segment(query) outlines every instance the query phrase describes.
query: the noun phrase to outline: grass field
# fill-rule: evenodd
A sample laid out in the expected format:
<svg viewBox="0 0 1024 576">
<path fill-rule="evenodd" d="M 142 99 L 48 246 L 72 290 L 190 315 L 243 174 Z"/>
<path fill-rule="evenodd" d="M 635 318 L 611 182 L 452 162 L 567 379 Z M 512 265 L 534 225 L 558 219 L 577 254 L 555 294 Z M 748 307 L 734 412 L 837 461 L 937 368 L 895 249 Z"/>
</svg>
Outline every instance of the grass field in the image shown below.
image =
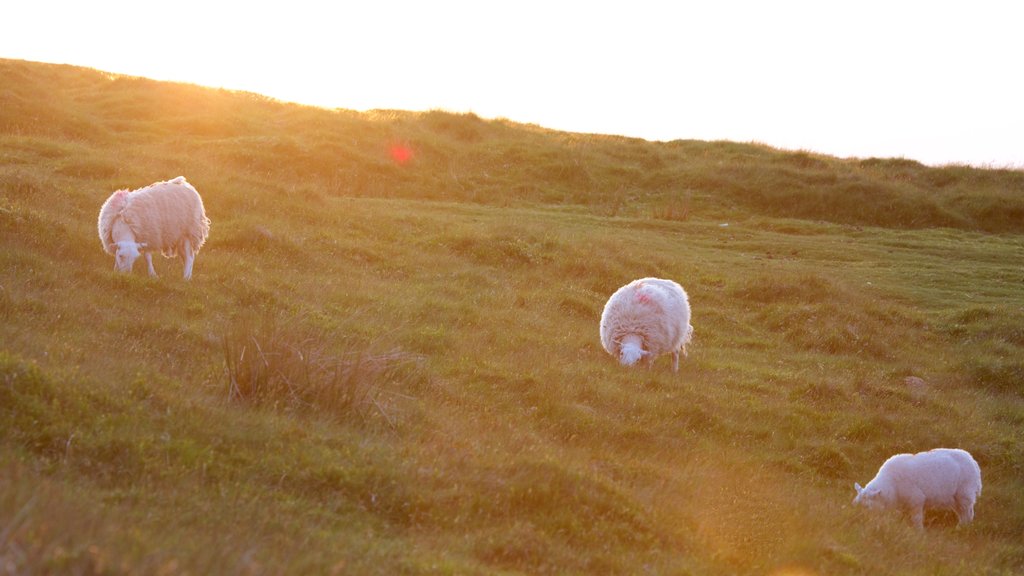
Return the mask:
<svg viewBox="0 0 1024 576">
<path fill-rule="evenodd" d="M 1024 573 L 1024 171 L 929 166 L 902 159 L 842 159 L 731 142 L 649 142 L 618 137 L 561 133 L 530 125 L 447 113 L 329 111 L 276 102 L 260 96 L 117 76 L 80 68 L 0 60 L 0 574 L 942 574 L 983 575 Z M 185 174 L 202 194 L 213 227 L 190 282 L 181 281 L 181 260 L 154 259 L 160 278 L 116 274 L 95 233 L 99 207 L 110 193 Z M 973 525 L 957 528 L 951 514 L 933 513 L 921 533 L 899 518 L 852 509 L 853 482 L 867 483 L 887 456 L 941 446 L 967 448 L 982 466 L 984 485 Z M 677 375 L 663 358 L 651 370 L 621 368 L 600 347 L 597 322 L 606 298 L 623 283 L 647 275 L 677 279 L 690 292 L 696 340 Z"/>
</svg>

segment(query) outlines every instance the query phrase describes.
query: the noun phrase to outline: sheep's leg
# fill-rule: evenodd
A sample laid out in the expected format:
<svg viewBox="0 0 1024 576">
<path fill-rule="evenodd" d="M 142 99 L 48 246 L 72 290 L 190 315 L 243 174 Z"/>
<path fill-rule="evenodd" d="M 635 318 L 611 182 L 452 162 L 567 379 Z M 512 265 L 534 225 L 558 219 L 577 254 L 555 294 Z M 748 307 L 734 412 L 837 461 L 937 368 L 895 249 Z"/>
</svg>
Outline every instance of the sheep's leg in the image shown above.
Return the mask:
<svg viewBox="0 0 1024 576">
<path fill-rule="evenodd" d="M 148 272 L 151 277 L 157 277 L 157 274 L 153 265 L 152 258 L 152 253 L 148 251 L 144 253 L 147 264 Z"/>
<path fill-rule="evenodd" d="M 192 250 L 190 239 L 183 239 L 183 255 L 185 264 L 184 265 L 184 280 L 190 280 L 192 272 L 195 256 Z"/>
<path fill-rule="evenodd" d="M 923 506 L 919 506 L 912 509 L 911 514 L 911 520 L 916 528 L 923 531 L 924 525 L 924 510 Z"/>
<path fill-rule="evenodd" d="M 679 350 L 675 350 L 674 352 L 673 350 L 673 372 L 678 372 L 679 364 Z"/>
<path fill-rule="evenodd" d="M 924 530 L 925 506 L 927 499 L 924 493 L 919 489 L 915 489 L 901 495 L 899 507 L 901 511 L 907 514 L 915 527 L 920 530 Z"/>
</svg>

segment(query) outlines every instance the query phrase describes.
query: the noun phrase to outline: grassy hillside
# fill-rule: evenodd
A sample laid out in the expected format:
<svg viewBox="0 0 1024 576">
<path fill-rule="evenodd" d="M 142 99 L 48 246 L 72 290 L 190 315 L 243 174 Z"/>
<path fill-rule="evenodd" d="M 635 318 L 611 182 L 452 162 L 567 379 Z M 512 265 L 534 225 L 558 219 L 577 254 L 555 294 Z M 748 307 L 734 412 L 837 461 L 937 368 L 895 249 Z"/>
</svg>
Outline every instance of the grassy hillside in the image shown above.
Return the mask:
<svg viewBox="0 0 1024 576">
<path fill-rule="evenodd" d="M 1024 172 L 956 167 L 931 168 L 905 160 L 847 160 L 726 142 L 653 142 L 558 132 L 466 114 L 328 111 L 280 103 L 252 95 L 110 75 L 85 69 L 0 59 L 0 573 L 145 574 L 1011 574 L 1024 568 Z M 180 280 L 181 262 L 156 258 L 160 279 L 114 273 L 95 232 L 98 209 L 109 193 L 181 174 L 201 191 L 213 226 L 189 284 Z M 957 529 L 950 514 L 932 514 L 923 534 L 896 518 L 851 509 L 854 481 L 866 483 L 889 454 L 955 445 L 974 453 L 986 483 L 972 525 Z M 646 274 L 676 278 L 690 292 L 697 338 L 678 375 L 662 359 L 650 370 L 621 368 L 600 349 L 596 325 L 605 299 L 622 284 Z"/>
</svg>

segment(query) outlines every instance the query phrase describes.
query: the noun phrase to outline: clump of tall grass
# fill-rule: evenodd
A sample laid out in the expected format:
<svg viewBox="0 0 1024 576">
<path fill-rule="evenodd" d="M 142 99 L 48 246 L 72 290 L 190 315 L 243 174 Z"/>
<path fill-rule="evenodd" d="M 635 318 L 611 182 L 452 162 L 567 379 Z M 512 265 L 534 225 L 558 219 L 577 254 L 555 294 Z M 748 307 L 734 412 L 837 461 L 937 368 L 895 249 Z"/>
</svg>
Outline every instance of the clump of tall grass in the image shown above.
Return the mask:
<svg viewBox="0 0 1024 576">
<path fill-rule="evenodd" d="M 651 215 L 654 219 L 685 222 L 689 220 L 691 215 L 691 206 L 687 203 L 677 200 L 663 203 L 661 206 L 654 206 L 651 210 Z"/>
<path fill-rule="evenodd" d="M 365 423 L 378 419 L 391 428 L 397 427 L 395 398 L 407 397 L 397 392 L 421 377 L 422 356 L 395 348 L 378 350 L 378 344 L 357 342 L 349 339 L 335 340 L 328 334 L 305 327 L 296 320 L 285 321 L 271 318 L 258 323 L 242 319 L 223 331 L 221 340 L 225 371 L 224 388 L 229 401 L 276 409 L 294 413 L 320 414 L 341 420 Z"/>
<path fill-rule="evenodd" d="M 958 372 L 971 386 L 991 391 L 1024 394 L 1024 363 L 1021 359 L 1024 345 L 1024 310 L 1012 306 L 974 306 L 954 313 L 945 328 L 947 334 L 957 340 L 960 359 Z"/>
<path fill-rule="evenodd" d="M 737 301 L 745 301 L 756 307 L 759 325 L 769 328 L 783 340 L 802 349 L 834 354 L 849 354 L 874 358 L 892 358 L 914 330 L 920 328 L 919 322 L 897 307 L 862 290 L 817 274 L 805 273 L 788 274 L 779 272 L 746 279 L 732 289 L 731 294 Z"/>
<path fill-rule="evenodd" d="M 959 368 L 968 383 L 977 388 L 992 391 L 1024 395 L 1024 362 L 1015 354 L 1004 354 L 1000 351 L 990 352 L 979 348 L 975 348 L 972 355 L 964 359 L 960 364 Z"/>
</svg>

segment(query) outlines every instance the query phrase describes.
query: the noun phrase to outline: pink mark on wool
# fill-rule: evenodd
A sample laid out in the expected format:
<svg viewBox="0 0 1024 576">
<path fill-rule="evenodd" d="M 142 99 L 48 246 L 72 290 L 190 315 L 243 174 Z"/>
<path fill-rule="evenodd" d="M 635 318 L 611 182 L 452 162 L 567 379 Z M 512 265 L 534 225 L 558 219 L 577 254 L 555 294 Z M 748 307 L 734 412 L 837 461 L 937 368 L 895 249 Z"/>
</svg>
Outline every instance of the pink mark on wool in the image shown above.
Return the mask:
<svg viewBox="0 0 1024 576">
<path fill-rule="evenodd" d="M 127 197 L 129 193 L 129 190 L 119 190 L 114 193 L 114 197 L 111 202 L 111 207 L 115 209 L 115 211 L 119 211 L 124 208 L 127 202 Z"/>
<path fill-rule="evenodd" d="M 649 294 L 640 290 L 639 286 L 636 295 L 636 301 L 644 304 L 651 302 L 651 298 Z"/>
</svg>

